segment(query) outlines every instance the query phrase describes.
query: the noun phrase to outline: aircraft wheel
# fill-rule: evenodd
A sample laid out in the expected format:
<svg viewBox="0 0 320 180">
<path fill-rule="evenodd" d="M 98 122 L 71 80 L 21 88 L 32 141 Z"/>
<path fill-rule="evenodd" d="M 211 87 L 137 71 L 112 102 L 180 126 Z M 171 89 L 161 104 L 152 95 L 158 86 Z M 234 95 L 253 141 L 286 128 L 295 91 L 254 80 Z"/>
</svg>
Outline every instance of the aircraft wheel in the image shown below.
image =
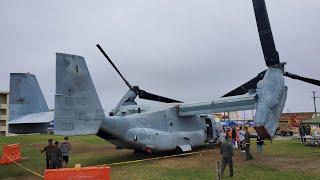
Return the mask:
<svg viewBox="0 0 320 180">
<path fill-rule="evenodd" d="M 136 154 L 143 153 L 143 151 L 139 149 L 134 149 L 134 153 Z"/>
<path fill-rule="evenodd" d="M 183 152 L 181 148 L 177 146 L 176 149 L 176 154 L 182 154 Z"/>
</svg>

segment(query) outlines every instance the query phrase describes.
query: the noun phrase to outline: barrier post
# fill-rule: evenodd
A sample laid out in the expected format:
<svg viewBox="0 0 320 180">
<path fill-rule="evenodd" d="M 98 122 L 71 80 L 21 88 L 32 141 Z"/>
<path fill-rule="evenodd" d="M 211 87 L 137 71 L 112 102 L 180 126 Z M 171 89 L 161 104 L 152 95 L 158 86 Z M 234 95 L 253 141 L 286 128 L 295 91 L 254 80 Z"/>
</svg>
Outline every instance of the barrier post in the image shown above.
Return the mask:
<svg viewBox="0 0 320 180">
<path fill-rule="evenodd" d="M 52 169 L 46 169 L 44 175 L 44 179 L 47 180 L 77 180 L 81 179 L 90 180 L 110 180 L 110 168 L 109 166 L 105 166 L 103 167 L 92 167 L 76 168 L 72 168 Z"/>
<path fill-rule="evenodd" d="M 22 159 L 20 148 L 20 144 L 8 144 L 3 147 L 3 154 L 1 159 L 0 160 L 0 164 L 4 165 L 5 164 L 10 164 L 14 162 Z"/>
<path fill-rule="evenodd" d="M 216 170 L 217 180 L 220 180 L 221 178 L 221 168 L 220 161 L 216 161 Z"/>
</svg>

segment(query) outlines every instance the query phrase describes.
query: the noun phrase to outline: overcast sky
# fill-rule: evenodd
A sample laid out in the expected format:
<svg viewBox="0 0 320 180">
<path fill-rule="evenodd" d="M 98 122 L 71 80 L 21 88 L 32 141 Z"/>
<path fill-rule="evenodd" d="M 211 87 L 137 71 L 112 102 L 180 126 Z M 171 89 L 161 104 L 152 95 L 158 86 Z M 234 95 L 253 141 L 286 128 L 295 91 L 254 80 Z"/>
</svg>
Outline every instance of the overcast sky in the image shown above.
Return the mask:
<svg viewBox="0 0 320 180">
<path fill-rule="evenodd" d="M 60 52 L 84 56 L 104 109 L 111 109 L 128 89 L 120 78 L 103 57 L 95 45 L 99 42 L 126 78 L 134 85 L 139 85 L 141 89 L 180 100 L 189 102 L 210 100 L 219 97 L 255 76 L 266 68 L 260 44 L 251 0 L 210 0 L 206 1 L 192 0 L 129 0 L 125 1 L 119 0 L 110 1 L 106 0 L 97 1 L 63 0 L 59 1 L 35 0 L 22 1 L 10 0 L 0 0 L 0 90 L 9 90 L 9 72 L 29 72 L 35 74 L 42 89 L 49 106 L 53 108 L 55 89 L 55 53 Z M 320 79 L 320 0 L 266 0 L 267 6 L 277 49 L 282 61 L 287 61 L 286 71 L 313 78 Z M 287 78 L 286 83 L 289 89 L 288 96 L 284 112 L 305 111 L 313 111 L 312 91 L 316 90 L 320 96 L 320 87 Z M 320 99 L 318 105 L 320 110 Z"/>
</svg>

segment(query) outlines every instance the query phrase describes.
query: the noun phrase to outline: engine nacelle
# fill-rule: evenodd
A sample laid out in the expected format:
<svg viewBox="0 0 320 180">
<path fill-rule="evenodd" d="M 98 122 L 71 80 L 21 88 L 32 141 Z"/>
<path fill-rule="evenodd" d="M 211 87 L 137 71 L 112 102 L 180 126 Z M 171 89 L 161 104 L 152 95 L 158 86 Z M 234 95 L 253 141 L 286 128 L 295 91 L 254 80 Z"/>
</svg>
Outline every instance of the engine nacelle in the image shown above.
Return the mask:
<svg viewBox="0 0 320 180">
<path fill-rule="evenodd" d="M 263 79 L 264 80 L 259 81 L 257 85 L 257 105 L 256 110 L 255 125 L 256 123 L 255 129 L 260 137 L 265 138 L 272 138 L 277 130 L 279 118 L 281 114 L 285 104 L 287 93 L 287 88 L 284 83 L 284 78 L 282 70 L 278 68 L 274 68 L 270 67 L 267 71 Z"/>
</svg>

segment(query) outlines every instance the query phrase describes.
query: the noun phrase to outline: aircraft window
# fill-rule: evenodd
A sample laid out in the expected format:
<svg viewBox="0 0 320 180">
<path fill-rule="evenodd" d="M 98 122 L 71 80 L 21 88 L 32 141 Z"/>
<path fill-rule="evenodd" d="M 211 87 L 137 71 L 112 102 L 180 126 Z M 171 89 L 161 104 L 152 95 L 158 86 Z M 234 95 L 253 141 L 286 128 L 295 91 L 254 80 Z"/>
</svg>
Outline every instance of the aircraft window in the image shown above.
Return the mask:
<svg viewBox="0 0 320 180">
<path fill-rule="evenodd" d="M 170 122 L 170 127 L 174 126 L 173 125 L 173 122 Z"/>
<path fill-rule="evenodd" d="M 76 71 L 78 74 L 78 65 L 76 65 Z"/>
</svg>

